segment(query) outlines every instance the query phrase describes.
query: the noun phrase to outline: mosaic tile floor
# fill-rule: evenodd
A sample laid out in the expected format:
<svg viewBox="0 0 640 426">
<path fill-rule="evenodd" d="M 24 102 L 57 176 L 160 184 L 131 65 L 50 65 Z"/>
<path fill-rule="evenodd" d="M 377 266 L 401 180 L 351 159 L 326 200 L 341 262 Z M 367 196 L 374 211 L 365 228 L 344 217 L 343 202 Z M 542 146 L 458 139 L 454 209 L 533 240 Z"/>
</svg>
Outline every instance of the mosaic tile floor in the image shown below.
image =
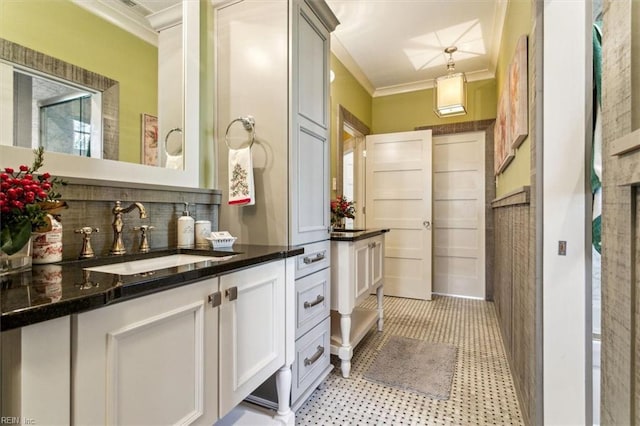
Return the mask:
<svg viewBox="0 0 640 426">
<path fill-rule="evenodd" d="M 523 424 L 508 364 L 502 344 L 493 303 L 484 301 L 447 297 L 435 297 L 431 302 L 389 297 L 384 297 L 385 320 L 383 332 L 371 331 L 356 348 L 352 362 L 351 378 L 345 379 L 340 375 L 339 358 L 331 356 L 335 368 L 325 381 L 296 413 L 296 424 L 303 425 L 517 425 Z M 377 353 L 391 334 L 429 341 L 450 343 L 458 346 L 458 357 L 449 400 L 430 399 L 420 394 L 388 387 L 367 381 L 363 376 Z M 374 296 L 366 300 L 363 306 L 372 308 L 376 306 Z"/>
</svg>

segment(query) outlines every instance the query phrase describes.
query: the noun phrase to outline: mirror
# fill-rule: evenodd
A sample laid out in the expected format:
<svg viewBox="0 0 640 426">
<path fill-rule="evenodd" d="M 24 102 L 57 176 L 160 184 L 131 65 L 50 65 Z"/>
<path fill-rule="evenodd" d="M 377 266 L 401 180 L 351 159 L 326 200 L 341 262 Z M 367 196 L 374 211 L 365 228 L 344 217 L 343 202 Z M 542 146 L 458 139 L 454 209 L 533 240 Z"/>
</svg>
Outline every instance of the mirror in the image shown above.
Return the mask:
<svg viewBox="0 0 640 426">
<path fill-rule="evenodd" d="M 149 30 L 144 33 L 144 40 L 88 11 L 84 7 L 93 6 L 102 16 L 113 15 L 113 10 L 104 7 L 122 3 L 116 0 L 85 0 L 81 2 L 69 0 L 33 0 L 26 2 L 0 2 L 0 38 L 40 53 L 53 52 L 50 57 L 60 60 L 63 68 L 73 66 L 110 77 L 118 86 L 118 126 L 114 128 L 118 143 L 113 155 L 107 154 L 102 156 L 105 160 L 60 157 L 56 154 L 46 156 L 64 162 L 64 176 L 78 175 L 78 170 L 91 170 L 87 177 L 115 180 L 140 180 L 141 173 L 145 181 L 149 168 L 138 169 L 122 162 L 142 164 L 147 157 L 145 150 L 157 152 L 150 154 L 156 165 L 165 166 L 168 158 L 164 143 L 170 143 L 173 168 L 187 169 L 167 179 L 168 183 L 198 187 L 198 155 L 199 121 L 197 117 L 185 120 L 186 109 L 196 116 L 199 106 L 199 2 L 184 1 L 171 9 L 171 14 L 182 18 L 182 25 L 176 25 L 164 16 L 155 20 L 159 32 Z M 19 148 L 8 148 L 13 142 L 13 125 L 5 114 L 5 103 L 0 103 L 4 113 L 0 119 L 0 152 L 4 161 L 8 155 L 24 157 Z M 173 89 L 164 93 L 158 81 L 174 81 Z M 114 176 L 113 163 L 116 159 L 123 173 L 131 176 Z M 177 68 L 180 78 L 163 78 L 163 72 L 174 72 Z M 78 168 L 71 165 L 77 160 L 90 161 Z M 102 135 L 113 128 L 103 121 Z M 193 146 L 185 146 L 184 142 L 192 134 Z M 167 61 L 158 60 L 164 55 L 163 46 L 167 46 Z M 6 85 L 6 70 L 0 77 L 0 84 Z M 149 178 L 150 183 L 162 183 L 163 179 Z M 177 121 L 162 120 L 168 116 L 177 117 Z M 190 150 L 195 151 L 193 160 L 187 157 Z M 106 115 L 103 95 L 101 112 Z M 6 59 L 6 49 L 1 49 L 0 55 Z M 96 169 L 95 161 L 106 162 Z M 155 36 L 158 47 L 149 42 Z M 162 37 L 165 33 L 169 35 L 165 44 Z M 108 170 L 103 177 L 97 170 Z M 165 174 L 151 172 L 153 176 Z"/>
<path fill-rule="evenodd" d="M 2 112 L 10 123 L 5 130 L 8 134 L 2 141 L 12 141 L 13 146 L 36 148 L 41 145 L 48 151 L 97 158 L 119 160 L 118 150 L 119 84 L 114 80 L 10 41 L 0 38 L 0 74 L 2 78 L 0 93 Z"/>
<path fill-rule="evenodd" d="M 336 195 L 344 195 L 347 199 L 355 201 L 355 219 L 346 219 L 345 227 L 354 229 L 366 227 L 363 208 L 365 204 L 365 182 L 366 160 L 365 153 L 366 149 L 365 142 L 365 136 L 371 133 L 369 128 L 354 115 L 341 105 L 339 105 L 337 154 L 336 163 L 337 178 L 336 183 Z"/>
</svg>

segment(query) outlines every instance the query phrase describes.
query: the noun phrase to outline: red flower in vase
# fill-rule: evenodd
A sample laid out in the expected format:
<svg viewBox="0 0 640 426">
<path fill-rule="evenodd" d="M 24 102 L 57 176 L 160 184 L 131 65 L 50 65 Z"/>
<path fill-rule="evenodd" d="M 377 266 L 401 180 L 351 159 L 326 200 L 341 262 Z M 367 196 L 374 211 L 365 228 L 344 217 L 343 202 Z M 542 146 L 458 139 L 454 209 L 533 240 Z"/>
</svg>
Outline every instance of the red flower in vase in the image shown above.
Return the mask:
<svg viewBox="0 0 640 426">
<path fill-rule="evenodd" d="M 58 178 L 52 178 L 49 173 L 34 175 L 42 166 L 44 162 L 44 149 L 41 147 L 34 150 L 35 157 L 32 166 L 20 165 L 17 170 L 7 166 L 0 174 L 0 250 L 9 256 L 18 251 L 28 242 L 32 232 L 43 228 L 46 224 L 46 215 L 66 206 L 64 202 L 60 201 L 61 195 L 54 190 L 59 185 L 67 184 Z"/>
</svg>

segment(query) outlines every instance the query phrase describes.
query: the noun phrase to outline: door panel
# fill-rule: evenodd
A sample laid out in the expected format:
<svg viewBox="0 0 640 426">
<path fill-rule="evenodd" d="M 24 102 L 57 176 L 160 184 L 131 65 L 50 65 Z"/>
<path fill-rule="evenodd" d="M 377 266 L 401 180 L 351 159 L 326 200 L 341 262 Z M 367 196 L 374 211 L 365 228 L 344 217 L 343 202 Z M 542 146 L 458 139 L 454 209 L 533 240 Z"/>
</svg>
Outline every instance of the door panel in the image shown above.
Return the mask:
<svg viewBox="0 0 640 426">
<path fill-rule="evenodd" d="M 431 169 L 432 152 L 431 139 L 431 131 L 415 131 L 410 132 L 370 135 L 366 137 L 367 154 L 366 161 L 366 211 L 365 220 L 367 228 L 388 228 L 392 231 L 387 235 L 385 245 L 385 263 L 384 293 L 388 295 L 430 300 L 432 283 L 431 264 L 431 196 L 432 192 Z"/>
<path fill-rule="evenodd" d="M 485 179 L 484 167 L 485 135 L 483 131 L 434 137 L 433 175 L 434 197 L 433 205 L 434 227 L 434 292 L 445 294 L 481 298 L 485 297 Z"/>
</svg>

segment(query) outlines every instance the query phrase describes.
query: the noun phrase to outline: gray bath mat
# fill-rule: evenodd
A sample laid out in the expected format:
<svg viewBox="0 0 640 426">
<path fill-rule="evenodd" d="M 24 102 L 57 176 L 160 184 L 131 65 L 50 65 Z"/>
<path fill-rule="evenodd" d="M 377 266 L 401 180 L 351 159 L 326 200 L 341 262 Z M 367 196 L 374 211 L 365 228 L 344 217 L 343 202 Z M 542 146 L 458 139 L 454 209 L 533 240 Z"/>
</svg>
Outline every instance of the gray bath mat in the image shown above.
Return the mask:
<svg viewBox="0 0 640 426">
<path fill-rule="evenodd" d="M 372 364 L 364 375 L 365 379 L 392 387 L 418 392 L 434 399 L 444 400 L 449 399 L 452 381 L 456 362 L 457 348 L 452 344 L 430 342 L 392 335 L 384 345 Z"/>
</svg>

